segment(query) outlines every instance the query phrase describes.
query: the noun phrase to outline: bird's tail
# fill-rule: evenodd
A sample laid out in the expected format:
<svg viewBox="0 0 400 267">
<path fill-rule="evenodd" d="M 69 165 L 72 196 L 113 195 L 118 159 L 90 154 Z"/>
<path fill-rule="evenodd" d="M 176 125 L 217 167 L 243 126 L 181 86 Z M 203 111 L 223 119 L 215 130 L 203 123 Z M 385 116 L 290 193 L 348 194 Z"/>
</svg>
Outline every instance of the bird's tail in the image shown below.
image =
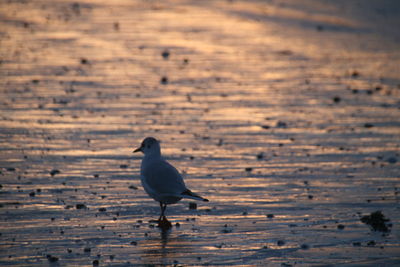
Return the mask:
<svg viewBox="0 0 400 267">
<path fill-rule="evenodd" d="M 181 195 L 183 198 L 188 198 L 196 200 L 205 201 L 203 202 L 208 202 L 209 200 L 204 198 L 199 195 L 195 193 L 194 193 L 188 189 L 181 193 Z"/>
</svg>

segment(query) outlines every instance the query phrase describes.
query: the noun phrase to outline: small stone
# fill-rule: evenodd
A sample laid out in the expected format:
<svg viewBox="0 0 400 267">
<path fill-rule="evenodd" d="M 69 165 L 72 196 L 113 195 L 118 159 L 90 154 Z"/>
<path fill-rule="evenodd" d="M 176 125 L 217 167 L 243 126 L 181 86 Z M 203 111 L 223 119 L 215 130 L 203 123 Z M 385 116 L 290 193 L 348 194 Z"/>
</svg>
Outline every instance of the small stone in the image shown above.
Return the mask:
<svg viewBox="0 0 400 267">
<path fill-rule="evenodd" d="M 35 197 L 35 192 L 30 192 L 29 195 L 31 197 Z"/>
<path fill-rule="evenodd" d="M 92 266 L 99 266 L 99 260 L 93 260 L 92 264 L 94 265 Z"/>
<path fill-rule="evenodd" d="M 301 249 L 305 250 L 309 249 L 309 245 L 307 244 L 302 244 L 301 247 Z"/>
<path fill-rule="evenodd" d="M 122 169 L 124 169 L 128 168 L 128 165 L 124 164 L 120 164 L 122 165 L 118 166 Z"/>
<path fill-rule="evenodd" d="M 250 172 L 254 169 L 250 167 L 246 167 L 245 170 L 246 172 Z"/>
<path fill-rule="evenodd" d="M 57 262 L 59 259 L 60 258 L 50 255 L 48 255 L 46 256 L 49 262 Z"/>
<path fill-rule="evenodd" d="M 114 24 L 113 22 L 113 27 L 115 31 L 119 31 L 120 27 L 119 22 L 115 22 Z"/>
<path fill-rule="evenodd" d="M 168 84 L 168 78 L 165 76 L 163 76 L 160 81 L 160 83 L 164 85 Z"/>
<path fill-rule="evenodd" d="M 54 169 L 50 171 L 50 175 L 53 176 L 60 173 L 61 172 L 57 169 Z"/>
<path fill-rule="evenodd" d="M 81 58 L 80 61 L 81 64 L 87 64 L 90 62 L 85 58 Z"/>
<path fill-rule="evenodd" d="M 276 124 L 276 127 L 279 128 L 287 128 L 287 123 L 282 121 L 278 121 Z"/>
<path fill-rule="evenodd" d="M 339 103 L 341 100 L 342 99 L 338 96 L 336 96 L 333 98 L 333 102 L 335 103 Z"/>
<path fill-rule="evenodd" d="M 375 126 L 371 123 L 365 123 L 364 126 L 366 128 L 371 128 Z"/>
<path fill-rule="evenodd" d="M 391 157 L 386 160 L 386 161 L 391 164 L 395 164 L 397 162 L 397 158 L 393 157 Z"/>
<path fill-rule="evenodd" d="M 346 227 L 342 224 L 338 224 L 340 225 L 337 225 L 337 228 L 340 230 L 342 230 Z"/>
<path fill-rule="evenodd" d="M 267 218 L 274 218 L 274 214 L 267 214 Z"/>
<path fill-rule="evenodd" d="M 87 247 L 85 248 L 84 249 L 85 254 L 86 253 L 90 253 L 91 252 L 91 248 Z"/>
<path fill-rule="evenodd" d="M 192 210 L 196 210 L 197 208 L 197 203 L 193 202 L 190 202 L 189 205 L 189 209 Z"/>
<path fill-rule="evenodd" d="M 106 212 L 106 208 L 102 207 L 104 208 L 102 208 L 97 209 L 101 212 Z"/>
<path fill-rule="evenodd" d="M 135 241 L 131 241 L 130 244 L 136 246 L 137 244 L 137 242 Z"/>
<path fill-rule="evenodd" d="M 77 203 L 79 204 L 76 204 L 76 209 L 86 209 L 87 208 L 85 204 L 81 203 Z"/>
<path fill-rule="evenodd" d="M 282 240 L 278 240 L 277 243 L 278 246 L 283 246 L 285 243 L 286 242 Z"/>
<path fill-rule="evenodd" d="M 168 58 L 170 54 L 170 53 L 168 50 L 164 50 L 161 55 L 163 55 L 161 56 L 165 59 L 169 59 Z"/>
<path fill-rule="evenodd" d="M 354 78 L 358 77 L 359 76 L 360 76 L 359 72 L 355 70 L 355 71 L 352 72 L 351 76 Z"/>
</svg>

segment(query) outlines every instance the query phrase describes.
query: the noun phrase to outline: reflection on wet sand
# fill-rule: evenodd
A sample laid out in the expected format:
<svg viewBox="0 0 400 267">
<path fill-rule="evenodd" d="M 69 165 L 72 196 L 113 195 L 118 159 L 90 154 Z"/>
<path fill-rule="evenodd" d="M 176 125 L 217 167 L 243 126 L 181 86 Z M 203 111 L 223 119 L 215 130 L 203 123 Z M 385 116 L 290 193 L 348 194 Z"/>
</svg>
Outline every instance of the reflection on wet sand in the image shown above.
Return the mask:
<svg viewBox="0 0 400 267">
<path fill-rule="evenodd" d="M 268 1 L 123 1 L 9 1 L 0 5 L 0 217 L 0 265 L 42 266 L 47 264 L 65 266 L 158 264 L 175 265 L 298 265 L 394 265 L 399 262 L 399 190 L 400 156 L 399 30 L 387 25 L 399 25 L 399 1 L 326 1 L 302 0 Z M 174 227 L 165 233 L 149 222 L 160 210 L 140 186 L 139 173 L 141 157 L 130 152 L 147 135 L 163 140 L 163 153 L 183 174 L 188 187 L 207 196 L 210 201 L 191 210 L 189 201 L 182 201 L 167 212 Z M 382 233 L 372 230 L 359 219 L 380 210 L 393 226 L 390 231 Z"/>
<path fill-rule="evenodd" d="M 177 264 L 180 262 L 176 259 L 183 258 L 192 252 L 195 248 L 195 240 L 191 240 L 189 236 L 178 232 L 179 228 L 175 229 L 165 230 L 159 230 L 159 236 L 155 235 L 147 239 L 142 251 L 141 256 L 142 264 L 162 264 L 167 265 L 172 263 Z"/>
</svg>

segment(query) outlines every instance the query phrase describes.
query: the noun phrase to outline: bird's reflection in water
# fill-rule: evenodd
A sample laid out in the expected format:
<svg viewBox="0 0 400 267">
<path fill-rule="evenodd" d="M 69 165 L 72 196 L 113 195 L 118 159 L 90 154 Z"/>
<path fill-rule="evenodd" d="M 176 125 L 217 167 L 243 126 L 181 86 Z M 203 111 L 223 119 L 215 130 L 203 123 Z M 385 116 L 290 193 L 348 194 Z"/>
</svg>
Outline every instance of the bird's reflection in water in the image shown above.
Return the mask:
<svg viewBox="0 0 400 267">
<path fill-rule="evenodd" d="M 165 251 L 167 246 L 169 234 L 171 233 L 171 229 L 166 229 L 162 228 L 160 229 L 161 243 L 161 248 L 163 252 Z"/>
<path fill-rule="evenodd" d="M 153 235 L 154 233 L 151 234 L 153 237 L 148 238 L 142 254 L 142 259 L 144 264 L 154 264 L 169 265 L 174 264 L 181 261 L 182 256 L 189 257 L 193 254 L 193 249 L 194 243 L 189 237 L 189 235 L 184 234 L 180 234 L 178 230 L 173 228 L 167 229 L 158 228 L 159 236 Z"/>
</svg>

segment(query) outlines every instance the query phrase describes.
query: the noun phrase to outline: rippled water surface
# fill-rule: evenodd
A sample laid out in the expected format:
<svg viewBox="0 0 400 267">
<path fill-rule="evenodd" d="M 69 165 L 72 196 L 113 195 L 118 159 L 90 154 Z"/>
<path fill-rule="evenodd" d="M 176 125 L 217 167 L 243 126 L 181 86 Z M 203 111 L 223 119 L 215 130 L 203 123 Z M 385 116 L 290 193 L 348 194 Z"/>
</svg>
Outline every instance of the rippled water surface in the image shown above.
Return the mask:
<svg viewBox="0 0 400 267">
<path fill-rule="evenodd" d="M 400 175 L 400 33 L 393 25 L 399 25 L 400 5 L 395 1 L 246 1 L 79 1 L 21 1 L 2 1 L 0 8 L 0 168 L 0 265 L 39 266 L 47 265 L 72 266 L 94 265 L 123 266 L 153 264 L 176 265 L 242 265 L 299 266 L 339 264 L 352 265 L 394 265 L 400 263 L 399 199 Z M 160 139 L 164 156 L 183 173 L 188 187 L 209 199 L 209 203 L 198 203 L 197 209 L 189 209 L 189 200 L 167 207 L 167 216 L 175 226 L 165 233 L 149 221 L 158 217 L 159 205 L 145 194 L 139 180 L 140 155 L 131 153 L 147 135 Z M 378 210 L 382 212 L 392 225 L 388 233 L 374 232 L 359 218 Z"/>
</svg>

